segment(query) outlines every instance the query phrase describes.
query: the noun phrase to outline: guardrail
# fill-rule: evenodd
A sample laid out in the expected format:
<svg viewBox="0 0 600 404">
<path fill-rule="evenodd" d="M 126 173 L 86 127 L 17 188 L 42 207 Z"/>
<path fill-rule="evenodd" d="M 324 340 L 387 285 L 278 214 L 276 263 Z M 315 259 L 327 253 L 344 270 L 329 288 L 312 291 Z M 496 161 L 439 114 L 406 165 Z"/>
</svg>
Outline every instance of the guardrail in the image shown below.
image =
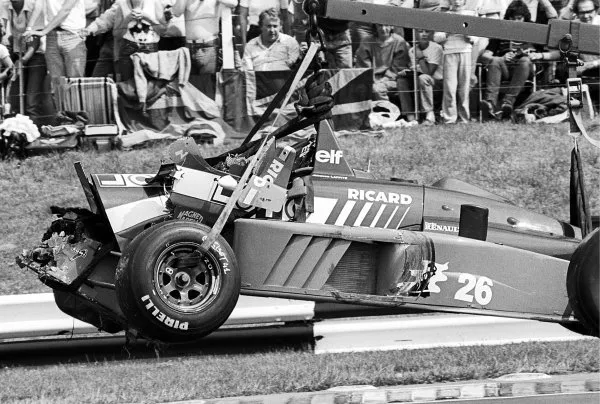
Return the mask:
<svg viewBox="0 0 600 404">
<path fill-rule="evenodd" d="M 52 293 L 0 296 L 0 341 L 19 338 L 45 337 L 63 335 L 78 335 L 95 333 L 99 331 L 93 326 L 75 319 L 63 313 L 56 305 Z M 314 302 L 283 299 L 240 296 L 238 303 L 225 325 L 243 325 L 312 320 L 316 307 Z"/>
</svg>

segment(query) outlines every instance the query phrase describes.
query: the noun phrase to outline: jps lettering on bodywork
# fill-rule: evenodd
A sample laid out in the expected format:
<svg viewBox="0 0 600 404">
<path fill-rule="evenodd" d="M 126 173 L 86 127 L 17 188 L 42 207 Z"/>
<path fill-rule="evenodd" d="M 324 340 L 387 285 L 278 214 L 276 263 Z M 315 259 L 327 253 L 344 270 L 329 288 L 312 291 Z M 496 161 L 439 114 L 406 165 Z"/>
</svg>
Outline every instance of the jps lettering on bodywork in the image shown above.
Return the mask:
<svg viewBox="0 0 600 404">
<path fill-rule="evenodd" d="M 371 202 L 378 202 L 396 204 L 407 205 L 412 203 L 412 196 L 405 194 L 400 194 L 392 192 L 386 192 L 371 190 L 363 190 L 348 188 L 348 200 L 363 200 Z"/>
</svg>

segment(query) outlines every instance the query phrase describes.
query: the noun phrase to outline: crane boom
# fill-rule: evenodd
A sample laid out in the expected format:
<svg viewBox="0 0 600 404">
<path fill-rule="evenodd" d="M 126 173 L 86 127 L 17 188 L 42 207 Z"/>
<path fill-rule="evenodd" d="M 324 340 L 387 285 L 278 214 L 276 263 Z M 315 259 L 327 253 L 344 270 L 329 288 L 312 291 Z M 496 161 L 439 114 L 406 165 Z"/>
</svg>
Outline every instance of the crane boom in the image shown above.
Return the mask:
<svg viewBox="0 0 600 404">
<path fill-rule="evenodd" d="M 559 48 L 561 42 L 569 33 L 571 40 L 570 51 L 580 52 L 600 55 L 600 26 L 565 20 L 550 20 L 548 25 L 459 15 L 448 13 L 442 13 L 424 10 L 374 4 L 344 0 L 306 0 L 314 5 L 319 16 L 327 18 L 400 26 L 407 28 L 424 29 L 484 37 L 527 42 L 544 45 L 550 48 Z"/>
</svg>

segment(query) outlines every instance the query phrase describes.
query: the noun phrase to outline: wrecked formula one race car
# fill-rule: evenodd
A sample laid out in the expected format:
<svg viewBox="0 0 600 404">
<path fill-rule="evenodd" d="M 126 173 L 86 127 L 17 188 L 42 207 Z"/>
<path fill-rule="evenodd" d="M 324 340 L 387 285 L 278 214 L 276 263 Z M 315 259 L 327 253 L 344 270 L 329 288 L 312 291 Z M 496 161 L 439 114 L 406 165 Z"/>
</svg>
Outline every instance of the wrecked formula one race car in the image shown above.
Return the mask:
<svg viewBox="0 0 600 404">
<path fill-rule="evenodd" d="M 89 209 L 53 209 L 59 217 L 43 236 L 41 245 L 26 251 L 17 260 L 20 266 L 31 269 L 54 290 L 57 305 L 68 314 L 110 333 L 124 330 L 134 336 L 167 342 L 194 341 L 216 330 L 230 315 L 240 294 L 388 307 L 398 307 L 554 321 L 580 333 L 599 336 L 598 228 L 582 237 L 582 227 L 528 211 L 494 194 L 464 182 L 446 178 L 428 186 L 400 180 L 375 179 L 371 173 L 351 168 L 338 144 L 328 118 L 331 106 L 327 88 L 314 73 L 298 103 L 299 116 L 261 139 L 244 142 L 240 147 L 213 158 L 204 158 L 191 138 L 178 139 L 170 149 L 172 163 L 162 165 L 156 174 L 85 174 L 80 164 L 74 165 L 89 204 Z M 317 135 L 296 143 L 283 143 L 288 135 L 313 124 Z"/>
<path fill-rule="evenodd" d="M 406 306 L 434 310 L 496 315 L 559 322 L 572 329 L 598 335 L 598 229 L 582 241 L 580 228 L 516 207 L 500 197 L 458 180 L 445 179 L 427 187 L 407 182 L 375 180 L 369 173 L 350 169 L 327 121 L 322 121 L 316 138 L 298 147 L 276 147 L 274 141 L 267 141 L 254 156 L 256 170 L 243 166 L 241 156 L 203 160 L 191 139 L 179 141 L 179 155 L 188 154 L 177 164 L 163 165 L 157 175 L 93 174 L 89 181 L 79 165 L 75 165 L 90 204 L 90 210 L 55 210 L 61 216 L 43 236 L 43 245 L 20 257 L 19 264 L 36 271 L 42 281 L 54 289 L 57 304 L 64 312 L 109 332 L 126 330 L 134 335 L 171 342 L 192 341 L 217 329 L 230 315 L 240 294 L 363 304 L 387 307 Z"/>
</svg>

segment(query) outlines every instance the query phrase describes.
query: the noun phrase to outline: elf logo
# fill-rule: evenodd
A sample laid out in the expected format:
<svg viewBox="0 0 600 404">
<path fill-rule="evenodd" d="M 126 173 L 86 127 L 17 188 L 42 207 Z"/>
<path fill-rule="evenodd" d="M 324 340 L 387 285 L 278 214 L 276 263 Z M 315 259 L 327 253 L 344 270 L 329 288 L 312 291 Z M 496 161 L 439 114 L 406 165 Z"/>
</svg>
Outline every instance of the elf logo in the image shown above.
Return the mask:
<svg viewBox="0 0 600 404">
<path fill-rule="evenodd" d="M 339 164 L 343 155 L 343 150 L 332 150 L 328 151 L 324 150 L 318 150 L 315 155 L 317 161 L 322 163 Z"/>
</svg>

